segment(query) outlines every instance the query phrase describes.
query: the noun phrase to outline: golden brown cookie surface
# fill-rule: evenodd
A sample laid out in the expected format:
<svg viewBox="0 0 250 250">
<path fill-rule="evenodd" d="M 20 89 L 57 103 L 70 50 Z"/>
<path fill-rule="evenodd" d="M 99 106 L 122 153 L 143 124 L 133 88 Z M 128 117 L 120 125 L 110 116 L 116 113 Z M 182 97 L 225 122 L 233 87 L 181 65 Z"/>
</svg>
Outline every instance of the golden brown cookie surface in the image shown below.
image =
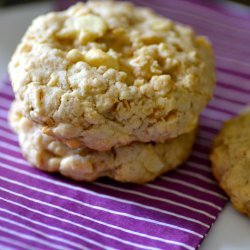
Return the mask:
<svg viewBox="0 0 250 250">
<path fill-rule="evenodd" d="M 23 38 L 12 59 L 9 68 L 10 75 L 15 94 L 22 104 L 24 116 L 44 126 L 44 131 L 49 135 L 59 138 L 73 148 L 84 146 L 101 151 L 108 150 L 115 146 L 127 145 L 134 141 L 143 142 L 155 141 L 161 142 L 193 130 L 196 126 L 199 114 L 211 97 L 214 83 L 214 69 L 212 52 L 210 44 L 204 37 L 196 36 L 191 28 L 171 21 L 156 14 L 148 9 L 136 7 L 128 3 L 100 1 L 94 1 L 86 4 L 80 3 L 63 12 L 52 13 L 38 18 L 34 21 Z"/>
<path fill-rule="evenodd" d="M 226 192 L 229 196 L 234 206 L 237 210 L 250 216 L 250 112 L 242 114 L 225 123 L 222 129 L 214 141 L 213 149 L 211 155 L 213 172 L 220 185 Z"/>
</svg>

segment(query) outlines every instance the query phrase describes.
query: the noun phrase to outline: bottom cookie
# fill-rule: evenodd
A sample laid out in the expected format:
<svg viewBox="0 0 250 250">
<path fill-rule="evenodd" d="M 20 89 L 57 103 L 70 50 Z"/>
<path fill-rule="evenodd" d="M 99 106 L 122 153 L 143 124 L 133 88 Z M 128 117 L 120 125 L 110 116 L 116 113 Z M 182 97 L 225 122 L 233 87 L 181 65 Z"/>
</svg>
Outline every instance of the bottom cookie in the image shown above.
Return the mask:
<svg viewBox="0 0 250 250">
<path fill-rule="evenodd" d="M 107 176 L 118 181 L 136 183 L 143 183 L 151 181 L 160 175 L 175 168 L 184 162 L 189 155 L 195 139 L 195 131 L 180 136 L 163 143 L 133 143 L 127 146 L 112 149 L 111 151 L 101 152 L 91 150 L 87 148 L 71 149 L 61 142 L 52 137 L 46 135 L 41 132 L 41 128 L 36 125 L 21 114 L 18 104 L 14 102 L 10 111 L 9 118 L 11 125 L 18 135 L 19 139 L 19 143 L 23 154 L 31 164 L 42 170 L 50 172 L 59 172 L 63 175 L 78 181 L 93 181 L 102 176 Z"/>
<path fill-rule="evenodd" d="M 219 182 L 220 186 L 223 188 L 230 198 L 235 209 L 250 216 L 250 113 L 245 113 L 225 123 L 222 129 L 215 139 L 213 145 L 211 156 L 213 174 Z"/>
</svg>

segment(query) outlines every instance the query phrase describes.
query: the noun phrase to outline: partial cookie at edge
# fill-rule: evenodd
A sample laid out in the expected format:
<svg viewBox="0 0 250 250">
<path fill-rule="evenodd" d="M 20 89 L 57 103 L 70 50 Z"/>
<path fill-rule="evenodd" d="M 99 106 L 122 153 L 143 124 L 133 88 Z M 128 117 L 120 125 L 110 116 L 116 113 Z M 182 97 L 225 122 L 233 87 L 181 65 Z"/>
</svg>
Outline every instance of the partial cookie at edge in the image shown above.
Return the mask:
<svg viewBox="0 0 250 250">
<path fill-rule="evenodd" d="M 250 125 L 250 113 L 247 112 L 236 117 L 226 122 L 214 141 L 212 152 L 210 157 L 212 162 L 212 167 L 213 173 L 221 186 L 229 196 L 235 209 L 250 216 Z"/>
</svg>

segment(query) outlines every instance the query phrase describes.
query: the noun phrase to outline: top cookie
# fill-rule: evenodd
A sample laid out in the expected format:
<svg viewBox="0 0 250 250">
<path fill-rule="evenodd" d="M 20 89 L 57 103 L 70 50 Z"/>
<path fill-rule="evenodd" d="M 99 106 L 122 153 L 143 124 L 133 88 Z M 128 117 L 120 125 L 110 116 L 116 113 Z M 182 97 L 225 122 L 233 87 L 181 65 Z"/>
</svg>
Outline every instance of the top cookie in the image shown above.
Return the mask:
<svg viewBox="0 0 250 250">
<path fill-rule="evenodd" d="M 191 131 L 195 128 L 199 114 L 211 97 L 214 83 L 214 68 L 212 52 L 210 44 L 204 37 L 196 36 L 194 32 L 190 27 L 175 23 L 163 17 L 159 16 L 149 9 L 136 7 L 129 3 L 106 1 L 95 1 L 86 3 L 79 3 L 65 11 L 53 13 L 37 18 L 25 34 L 12 59 L 9 66 L 9 72 L 16 97 L 21 101 L 24 115 L 28 118 L 44 126 L 44 132 L 55 137 L 59 138 L 73 148 L 84 146 L 100 151 L 108 150 L 114 146 L 126 145 L 134 141 L 147 142 L 152 141 L 161 142 L 187 132 Z"/>
<path fill-rule="evenodd" d="M 237 117 L 225 123 L 221 131 L 214 141 L 213 150 L 211 156 L 213 171 L 214 175 L 218 180 L 221 186 L 227 193 L 230 197 L 233 204 L 235 208 L 241 212 L 245 213 L 250 217 L 250 125 L 250 113 L 248 112 Z"/>
</svg>

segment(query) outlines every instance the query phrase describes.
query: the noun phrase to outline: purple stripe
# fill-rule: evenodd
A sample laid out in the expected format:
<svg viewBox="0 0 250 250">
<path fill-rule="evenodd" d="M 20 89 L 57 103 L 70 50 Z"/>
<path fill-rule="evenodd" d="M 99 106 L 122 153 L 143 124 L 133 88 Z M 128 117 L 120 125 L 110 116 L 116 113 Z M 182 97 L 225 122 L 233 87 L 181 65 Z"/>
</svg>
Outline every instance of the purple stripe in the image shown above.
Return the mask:
<svg viewBox="0 0 250 250">
<path fill-rule="evenodd" d="M 77 230 L 82 234 L 87 236 L 90 239 L 95 239 L 100 236 L 95 233 L 80 228 L 81 225 L 88 225 L 88 227 L 96 229 L 100 232 L 104 232 L 111 235 L 127 240 L 131 239 L 131 235 L 127 233 L 120 233 L 122 232 L 114 229 L 92 223 L 76 216 L 70 216 L 69 222 L 61 222 L 57 219 L 53 218 L 48 219 L 52 225 L 56 223 L 60 227 L 64 226 L 63 228 L 68 231 L 73 232 Z M 19 201 L 24 205 L 30 208 L 35 209 L 41 212 L 46 214 L 49 210 L 51 215 L 52 214 L 56 215 L 56 217 L 63 218 L 67 220 L 69 217 L 68 213 L 63 212 L 58 209 L 53 208 L 49 209 L 45 206 L 38 203 L 30 202 L 23 198 L 16 197 L 15 195 L 3 193 L 3 197 L 7 197 L 14 201 Z M 83 210 L 76 206 L 69 203 L 65 203 L 64 209 L 71 211 L 74 206 L 74 212 L 79 213 Z M 168 244 L 157 241 L 155 242 L 148 239 L 148 246 L 155 246 L 156 242 L 161 248 L 165 249 Z M 145 238 L 136 236 L 138 237 L 133 236 L 133 243 L 144 244 Z M 121 243 L 116 241 L 112 239 L 108 239 L 109 243 L 115 244 L 120 244 L 125 246 L 128 244 Z M 43 215 L 36 214 L 36 220 L 41 221 L 45 220 Z M 26 189 L 21 189 L 21 194 L 30 196 L 30 192 L 26 192 Z M 8 190 L 10 189 L 11 185 L 3 183 L 4 187 Z M 152 235 L 156 232 L 151 228 L 152 232 L 148 232 Z M 70 223 L 70 221 L 74 223 L 80 226 L 72 225 Z M 96 215 L 102 218 L 102 213 Z M 88 211 L 84 210 L 84 215 L 88 213 Z M 104 240 L 103 244 L 106 245 L 107 240 Z M 167 234 L 165 229 L 162 233 Z M 123 225 L 125 229 L 127 224 Z M 182 234 L 182 231 L 177 233 Z M 48 200 L 49 204 L 50 202 L 49 198 Z M 92 216 L 95 217 L 94 213 Z M 22 208 L 18 208 L 21 210 Z M 170 236 L 171 239 L 171 233 Z"/>
<path fill-rule="evenodd" d="M 247 33 L 250 33 L 248 28 L 250 27 L 249 23 L 245 22 L 243 23 L 248 25 L 247 29 L 241 26 L 243 25 L 239 25 L 239 27 L 234 27 L 238 24 L 236 21 L 235 23 L 233 19 L 227 19 L 231 21 L 229 21 L 225 22 L 225 16 L 217 15 L 213 15 L 212 14 L 213 18 L 211 18 L 211 12 L 203 11 L 203 8 L 198 5 L 192 5 L 189 1 L 185 1 L 180 4 L 179 5 L 180 1 L 165 1 L 157 0 L 153 2 L 153 0 L 147 0 L 147 3 L 151 2 L 152 6 L 155 3 L 160 7 L 164 8 L 169 7 L 177 8 L 194 15 L 197 15 L 205 19 L 206 19 L 206 16 L 213 21 L 215 21 L 218 23 L 218 26 L 223 25 L 226 29 L 235 30 L 235 32 L 243 33 L 243 35 Z M 217 18 L 221 20 L 220 21 L 216 21 Z M 196 8 L 198 8 L 198 11 L 196 11 Z M 157 6 L 153 6 L 154 8 Z M 135 2 L 139 0 L 134 1 Z"/>
<path fill-rule="evenodd" d="M 234 41 L 240 41 L 240 36 L 244 37 L 244 41 L 240 42 L 244 45 L 242 46 L 247 45 L 250 40 L 245 34 L 248 31 L 239 32 L 236 37 L 234 33 L 238 33 L 239 29 L 235 29 L 231 30 L 234 26 L 229 26 L 221 28 L 218 22 L 217 25 L 213 25 L 214 22 L 211 23 L 212 19 L 208 19 L 201 15 L 197 13 L 193 14 L 189 11 L 187 11 L 186 6 L 181 7 L 176 5 L 172 6 L 168 4 L 174 1 L 168 1 L 163 5 L 161 0 L 157 0 L 151 1 L 152 0 L 147 0 L 147 2 L 140 0 L 134 0 L 136 4 L 154 8 L 159 13 L 170 18 L 190 25 L 197 29 L 197 31 L 207 35 L 211 35 L 211 37 L 215 37 L 215 33 L 211 32 L 217 31 L 216 36 L 222 38 L 226 36 Z M 155 4 L 158 3 L 158 5 Z"/>
<path fill-rule="evenodd" d="M 36 170 L 31 171 L 34 172 L 36 172 Z M 95 204 L 93 205 L 97 205 L 99 204 Z M 148 212 L 148 211 L 149 210 L 145 211 Z M 151 211 L 150 209 L 149 211 Z M 19 166 L 19 168 L 20 168 L 20 167 Z M 47 185 L 48 185 L 48 184 L 47 183 Z M 113 208 L 112 207 L 112 209 L 113 209 Z M 125 212 L 126 212 L 126 211 L 125 210 Z"/>
<path fill-rule="evenodd" d="M 188 165 L 186 164 L 182 166 L 178 169 L 183 169 L 190 170 L 190 172 L 198 173 L 202 175 L 210 178 L 213 179 L 213 177 L 210 171 L 206 171 L 211 169 L 209 168 L 206 169 L 206 170 L 190 165 L 192 164 Z M 190 160 L 192 160 L 191 158 Z M 206 209 L 205 207 L 204 209 Z"/>
<path fill-rule="evenodd" d="M 163 228 L 165 229 L 161 231 L 163 232 L 158 232 L 157 228 L 160 229 L 156 226 L 151 228 L 152 232 L 151 231 L 150 235 L 155 235 L 157 238 L 157 234 L 162 233 L 163 233 L 169 236 L 165 238 L 173 237 L 171 235 L 178 233 L 187 238 L 188 234 L 184 232 L 173 230 L 174 229 L 170 230 L 167 228 Z M 70 216 L 71 221 L 76 223 L 80 225 L 87 225 L 95 229 L 97 224 L 84 219 L 73 215 L 74 216 Z M 108 228 L 108 227 L 99 225 L 99 229 L 101 233 L 102 232 L 108 233 L 113 235 L 122 236 L 122 235 L 121 231 Z M 62 218 L 67 218 L 69 217 L 68 213 L 63 212 L 58 209 L 53 209 L 53 214 L 57 214 L 55 215 Z M 145 241 L 145 237 L 136 236 L 134 243 L 135 242 L 143 244 L 143 238 Z M 126 220 L 121 224 L 124 224 L 123 227 L 126 228 L 133 225 L 131 221 L 127 220 Z M 65 209 L 69 209 L 69 211 L 71 211 L 73 206 L 76 206 L 71 204 L 67 204 L 67 206 L 63 208 Z M 38 210 L 42 212 L 44 211 L 46 212 L 47 210 L 44 205 L 41 205 L 41 208 Z M 77 212 L 77 213 L 81 214 L 82 209 L 80 207 L 78 210 L 74 208 L 73 212 Z M 101 213 L 96 216 L 103 218 L 103 221 L 105 221 L 105 214 Z M 36 209 L 40 207 L 35 205 L 34 207 L 32 203 L 32 209 Z M 132 237 L 128 234 L 124 233 L 125 237 L 122 238 L 130 237 Z M 142 222 L 142 226 L 148 227 L 148 225 Z M 24 199 L 23 205 L 25 203 L 29 204 L 29 202 L 28 202 Z M 89 212 L 88 211 L 84 211 L 84 215 L 85 215 Z M 112 220 L 114 221 L 117 219 L 115 218 Z M 167 243 L 160 243 L 164 245 Z M 26 196 L 25 191 L 23 191 Z M 143 234 L 143 230 L 141 230 L 142 232 Z M 197 241 L 198 237 L 196 237 Z M 95 217 L 95 215 L 92 216 Z"/>
<path fill-rule="evenodd" d="M 221 92 L 215 90 L 214 97 L 214 98 L 224 100 L 229 101 L 236 104 L 242 105 L 242 107 L 247 104 L 247 101 L 244 100 L 234 99 L 231 98 L 231 92 L 226 92 L 228 91 L 223 92 L 222 95 L 218 94 L 219 93 Z M 222 96 L 223 94 L 225 96 Z"/>
<path fill-rule="evenodd" d="M 0 128 L 3 132 L 3 130 L 7 132 L 12 132 L 11 128 L 8 128 L 1 125 L 1 120 L 0 122 Z M 1 133 L 2 133 L 2 132 L 1 131 Z"/>
<path fill-rule="evenodd" d="M 199 127 L 205 131 L 215 133 L 219 132 L 218 131 L 218 129 L 209 127 L 210 126 L 207 126 L 205 121 L 202 121 L 202 118 L 200 118 L 200 122 L 201 121 L 199 125 Z"/>
<path fill-rule="evenodd" d="M 245 22 L 235 22 L 230 18 L 226 18 L 228 17 L 224 15 L 223 16 L 221 11 L 226 9 L 224 4 L 221 5 L 217 4 L 213 4 L 213 2 L 203 1 L 202 0 L 202 5 L 198 4 L 192 4 L 191 1 L 182 0 L 182 3 L 180 4 L 179 5 L 180 1 L 166 1 L 167 4 L 172 4 L 172 6 L 177 7 L 177 6 L 183 10 L 187 11 L 187 10 L 192 13 L 197 15 L 197 14 L 203 17 L 206 17 L 213 20 L 218 22 L 218 25 L 226 25 L 228 29 L 233 28 L 235 28 L 236 32 L 242 33 L 245 34 L 245 32 L 249 32 L 249 22 L 243 21 Z M 215 13 L 214 12 L 220 7 L 222 7 L 219 12 Z M 208 10 L 209 3 L 210 4 L 214 6 Z M 197 2 L 201 3 L 201 1 L 200 0 Z M 242 26 L 246 26 L 246 28 L 244 27 Z M 159 0 L 157 1 L 160 2 Z"/>
<path fill-rule="evenodd" d="M 238 104 L 242 106 L 246 104 L 249 100 L 249 95 L 240 91 L 238 93 L 238 90 L 233 90 L 228 89 L 220 84 L 217 84 L 217 85 L 214 91 L 214 96 L 213 98 L 217 100 L 226 100 L 232 103 Z"/>
<path fill-rule="evenodd" d="M 206 110 L 212 110 L 219 111 L 225 114 L 228 114 L 232 116 L 236 115 L 236 112 L 234 112 L 230 110 L 228 110 L 224 108 L 216 107 L 216 106 L 212 104 L 212 102 L 207 106 Z"/>
<path fill-rule="evenodd" d="M 6 107 L 2 105 L 1 104 L 0 102 L 0 109 L 2 109 L 8 111 L 8 107 Z M 0 112 L 1 112 L 1 111 L 0 110 Z"/>
<path fill-rule="evenodd" d="M 10 101 L 14 100 L 13 99 L 13 96 L 11 96 L 2 92 L 0 92 L 0 98 L 6 99 Z"/>
<path fill-rule="evenodd" d="M 1 133 L 2 133 L 4 132 L 0 131 L 0 141 L 3 141 L 7 143 L 15 145 L 17 143 L 13 142 L 14 141 L 1 135 Z M 1 149 L 1 144 L 0 147 Z"/>
<path fill-rule="evenodd" d="M 203 6 L 206 7 L 211 10 L 215 11 L 215 17 L 218 16 L 222 16 L 222 18 L 226 18 L 229 20 L 233 20 L 236 16 L 237 18 L 237 22 L 231 24 L 236 25 L 239 23 L 243 25 L 249 26 L 249 15 L 244 14 L 241 12 L 240 14 L 237 10 L 230 8 L 230 10 L 229 11 L 228 6 L 230 6 L 234 7 L 232 3 L 228 2 L 216 2 L 204 0 L 187 0 L 190 2 L 194 3 L 199 6 Z M 247 9 L 242 6 L 240 7 L 245 10 Z M 180 0 L 185 2 L 187 1 L 185 0 Z"/>
<path fill-rule="evenodd" d="M 219 189 L 217 185 L 212 184 L 208 183 L 196 178 L 197 177 L 192 176 L 188 176 L 180 173 L 175 172 L 177 171 L 171 171 L 167 176 L 171 178 L 177 178 L 175 179 L 186 181 L 190 183 L 194 183 L 195 185 L 203 187 L 213 191 L 218 192 Z"/>
<path fill-rule="evenodd" d="M 214 202 L 216 205 L 221 206 L 223 202 L 221 199 L 221 198 L 214 196 L 214 195 L 202 192 L 203 191 L 196 190 L 190 187 L 186 187 L 185 185 L 185 194 L 188 193 L 186 194 L 192 193 L 194 197 L 202 199 L 204 199 L 204 195 L 205 196 L 207 201 Z M 181 192 L 183 192 L 183 187 L 182 185 L 167 181 L 165 181 L 162 179 L 158 179 L 156 183 L 155 184 L 161 187 L 163 187 L 167 189 L 172 189 Z"/>
<path fill-rule="evenodd" d="M 164 219 L 168 218 L 169 223 L 174 225 L 176 221 L 180 221 L 182 226 L 186 228 L 187 228 L 191 225 L 195 225 L 198 223 L 189 222 L 183 219 L 178 219 L 177 217 L 173 217 L 169 215 L 163 214 L 156 211 L 151 210 L 138 207 L 133 211 L 130 211 L 131 207 L 121 206 L 121 203 L 116 201 L 110 200 L 109 201 L 109 209 L 126 213 L 132 213 L 133 215 L 140 216 L 147 218 L 151 218 L 153 219 L 158 217 L 159 221 L 163 221 L 164 223 Z M 93 194 L 87 194 L 84 189 L 82 189 L 81 196 L 82 200 L 78 200 L 83 202 L 87 200 L 87 204 L 99 206 L 103 205 L 102 204 L 103 201 L 104 203 L 106 199 L 105 199 L 101 197 L 90 198 L 95 196 L 91 195 Z M 44 187 L 45 183 L 42 181 L 37 182 L 36 179 L 30 179 L 30 178 L 23 175 L 21 175 L 19 179 L 23 181 L 23 183 L 27 183 L 24 181 L 26 181 L 34 186 L 42 188 Z M 67 189 L 65 188 L 61 188 L 60 191 L 64 190 L 63 193 L 66 193 L 68 196 L 73 197 L 75 192 L 74 190 Z M 46 182 L 46 190 L 52 190 L 55 188 L 54 184 L 53 184 Z M 31 169 L 30 171 L 33 173 L 40 173 L 36 170 Z M 94 191 L 94 189 L 87 188 L 86 191 L 90 190 Z M 111 212 L 111 217 L 107 218 L 111 219 L 113 215 Z M 118 198 L 119 198 L 118 194 L 117 196 L 112 196 Z M 101 211 L 96 209 L 97 213 Z M 100 193 L 105 195 L 105 192 Z M 109 195 L 113 193 L 109 192 L 108 195 Z M 84 206 L 84 211 L 86 208 L 86 206 Z M 21 166 L 18 167 L 21 169 Z M 83 185 L 86 186 L 87 184 Z M 110 212 L 109 215 L 107 216 L 110 216 Z M 15 174 L 17 174 L 16 171 Z"/>
<path fill-rule="evenodd" d="M 243 86 L 239 86 L 238 83 L 235 83 L 235 85 L 230 84 L 223 82 L 219 81 L 218 84 L 220 86 L 224 87 L 228 89 L 229 92 L 230 90 L 234 92 L 235 91 L 245 93 L 249 93 L 250 95 L 250 85 L 245 84 L 243 88 Z"/>
<path fill-rule="evenodd" d="M 198 156 L 191 154 L 190 158 L 189 159 L 199 164 L 204 164 L 202 165 L 210 166 L 210 163 L 209 158 L 205 159 L 201 158 Z M 212 176 L 211 177 L 212 179 Z"/>
<path fill-rule="evenodd" d="M 4 118 L 0 116 L 0 121 L 1 119 L 0 123 L 1 125 L 1 121 L 7 122 L 6 121 L 6 117 Z"/>
<path fill-rule="evenodd" d="M 116 190 L 119 186 L 120 190 L 113 191 L 117 196 L 118 197 L 122 197 L 126 191 L 132 191 L 140 193 L 141 191 L 142 195 L 144 193 L 151 197 L 147 198 L 152 202 L 156 202 L 160 204 L 164 207 L 166 206 L 169 210 L 169 206 L 168 202 L 161 201 L 157 201 L 157 198 L 160 198 L 164 200 L 165 194 L 166 193 L 162 193 L 159 191 L 145 187 L 138 187 L 132 188 L 127 186 L 123 187 L 125 185 L 121 185 L 118 183 L 111 183 L 114 185 L 110 185 L 110 181 L 99 183 L 102 185 L 104 184 L 106 186 L 100 186 L 105 188 L 106 190 L 110 192 L 115 185 Z M 204 210 L 204 211 L 212 214 L 214 212 L 214 208 L 209 207 L 202 204 L 197 204 L 197 202 L 191 201 L 191 200 L 179 197 L 170 193 L 168 196 L 168 199 L 174 201 L 182 203 L 184 199 L 185 201 L 185 205 L 187 205 L 194 208 Z M 130 197 L 135 197 L 135 200 L 138 201 L 142 200 L 142 204 L 144 202 L 144 198 L 143 198 L 139 195 L 130 195 Z M 190 212 L 194 214 L 194 216 L 191 216 L 195 218 L 195 213 L 198 213 L 196 212 Z M 98 182 L 97 185 L 99 184 Z M 156 206 L 159 207 L 161 206 Z M 178 210 L 173 210 L 176 211 Z"/>
<path fill-rule="evenodd" d="M 231 74 L 237 76 L 244 78 L 248 80 L 250 79 L 250 71 L 248 75 L 248 73 L 243 73 L 236 70 L 226 68 L 222 66 L 217 67 L 219 66 L 216 67 L 216 68 L 219 72 L 220 71 Z"/>
<path fill-rule="evenodd" d="M 0 201 L 3 202 L 3 208 L 8 209 L 11 211 L 19 211 L 20 214 L 26 214 L 27 218 L 34 219 L 32 220 L 42 222 L 47 221 L 48 225 L 57 225 L 58 228 L 62 228 L 66 232 L 74 233 L 76 230 L 80 230 L 79 235 L 83 235 L 89 239 L 95 239 L 97 234 L 80 229 L 75 226 L 61 221 L 53 218 L 49 218 L 38 213 L 32 212 L 33 217 L 28 217 L 31 212 L 27 209 L 35 209 L 40 212 L 44 213 L 43 205 L 39 207 L 39 205 L 35 206 L 35 203 L 31 203 L 24 199 L 15 196 L 6 192 L 2 192 L 3 198 L 13 202 L 21 204 L 26 207 L 21 207 L 10 203 L 5 201 Z M 47 228 L 42 227 L 30 222 L 25 221 L 26 222 L 22 224 L 24 224 L 40 231 L 45 232 L 49 235 L 52 235 L 64 239 L 70 240 L 79 244 L 84 245 L 88 244 L 91 249 L 94 247 L 99 247 L 93 244 L 87 242 L 83 239 L 81 239 L 74 237 L 68 235 L 70 234 L 62 233 L 58 232 L 58 231 Z M 60 216 L 59 212 L 52 210 L 45 210 L 45 214 L 51 215 L 47 212 L 50 211 L 54 215 L 62 218 L 67 220 L 68 219 L 67 215 Z M 61 243 L 56 240 L 52 242 L 56 244 L 61 244 L 67 246 L 70 250 L 72 247 L 65 243 Z M 98 242 L 104 245 L 110 245 L 105 242 Z M 24 221 L 22 220 L 15 217 L 15 221 Z M 34 232 L 35 233 L 28 233 L 35 236 L 39 234 Z M 25 229 L 21 230 L 29 231 Z M 41 236 L 42 239 L 45 236 Z M 49 238 L 48 241 L 52 241 Z"/>
<path fill-rule="evenodd" d="M 39 250 L 40 249 L 47 249 L 48 247 L 51 249 L 58 249 L 71 250 L 72 248 L 67 246 L 67 245 L 58 241 L 52 240 L 45 237 L 39 234 L 36 234 L 36 235 L 31 231 L 33 230 L 28 230 L 24 228 L 20 225 L 16 225 L 11 223 L 12 222 L 6 222 L 5 218 L 2 219 L 4 220 L 0 219 L 1 224 L 7 229 L 18 231 L 21 231 L 23 235 L 28 235 L 31 237 L 36 237 L 33 239 L 28 239 L 32 241 L 32 246 L 33 244 L 33 242 L 37 242 L 40 246 Z M 4 201 L 2 201 L 3 203 L 3 207 L 7 206 L 4 203 Z M 38 242 L 40 240 L 36 240 L 37 238 L 44 241 Z M 17 222 L 16 220 L 15 222 Z M 36 245 L 35 243 L 34 245 Z"/>
<path fill-rule="evenodd" d="M 9 238 L 13 240 L 14 241 L 20 242 L 25 244 L 30 245 L 35 248 L 41 250 L 39 249 L 44 249 L 44 245 L 42 245 L 36 242 L 37 241 L 32 241 L 28 239 L 24 239 L 20 237 L 18 232 L 21 232 L 21 230 L 17 230 L 17 232 L 16 234 L 5 232 L 1 230 L 0 231 L 0 235 L 3 237 Z M 8 229 L 15 230 L 16 232 L 16 228 L 12 226 L 11 228 L 9 223 L 4 223 L 1 221 L 2 229 Z M 27 247 L 26 249 L 16 245 L 12 244 L 11 245 L 11 241 L 7 243 L 9 244 L 7 245 L 14 247 L 15 250 L 20 250 L 22 249 L 27 250 Z M 0 216 L 4 215 L 1 211 L 0 213 Z M 4 242 L 4 244 L 8 244 L 6 243 Z M 0 241 L 1 243 L 1 239 Z"/>
</svg>

